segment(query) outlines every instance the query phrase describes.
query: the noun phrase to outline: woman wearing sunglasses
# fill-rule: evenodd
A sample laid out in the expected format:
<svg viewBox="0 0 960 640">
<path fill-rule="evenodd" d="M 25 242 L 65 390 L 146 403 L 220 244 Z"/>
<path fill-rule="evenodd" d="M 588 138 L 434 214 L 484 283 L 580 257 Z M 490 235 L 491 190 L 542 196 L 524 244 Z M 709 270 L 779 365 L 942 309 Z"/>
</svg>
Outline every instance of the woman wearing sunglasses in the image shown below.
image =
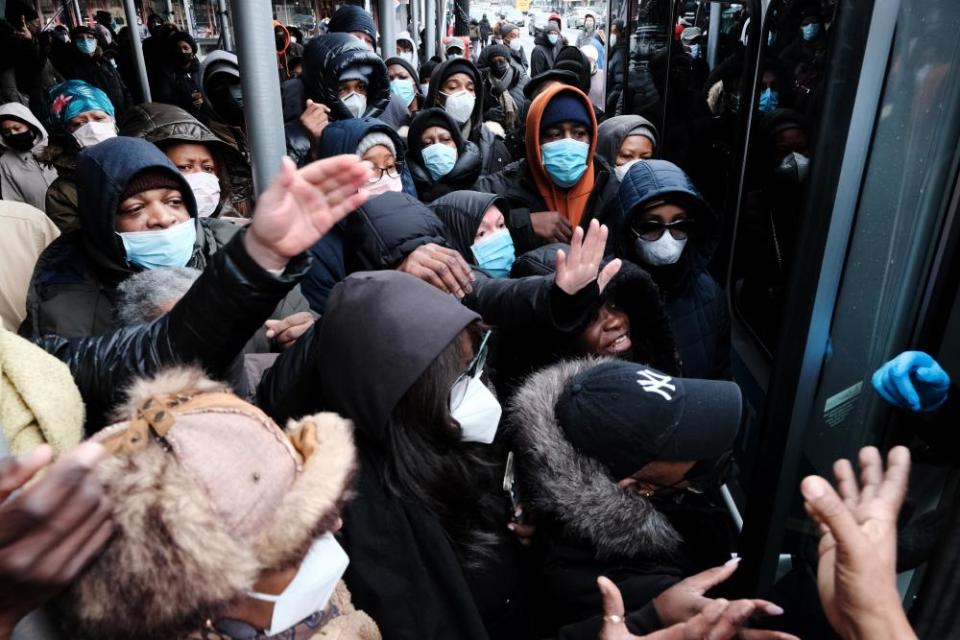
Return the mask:
<svg viewBox="0 0 960 640">
<path fill-rule="evenodd" d="M 615 228 L 615 249 L 619 257 L 635 262 L 646 269 L 659 287 L 664 298 L 681 361 L 682 374 L 686 377 L 713 379 L 730 378 L 730 323 L 723 292 L 707 269 L 720 234 L 716 216 L 686 174 L 674 164 L 659 159 L 633 163 L 618 187 L 621 212 Z"/>
</svg>

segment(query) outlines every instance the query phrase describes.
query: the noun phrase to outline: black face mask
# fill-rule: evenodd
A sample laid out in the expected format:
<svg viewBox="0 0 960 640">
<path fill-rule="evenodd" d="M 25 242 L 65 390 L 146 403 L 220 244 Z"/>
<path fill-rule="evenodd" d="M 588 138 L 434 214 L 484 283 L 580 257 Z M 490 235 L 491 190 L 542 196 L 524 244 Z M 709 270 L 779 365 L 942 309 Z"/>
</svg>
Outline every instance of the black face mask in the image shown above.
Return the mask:
<svg viewBox="0 0 960 640">
<path fill-rule="evenodd" d="M 275 47 L 278 52 L 282 52 L 285 46 L 286 42 L 285 37 L 281 34 L 275 34 Z"/>
<path fill-rule="evenodd" d="M 33 132 L 28 130 L 17 134 L 7 134 L 3 136 L 3 143 L 15 151 L 25 152 L 33 149 L 35 136 Z"/>
<path fill-rule="evenodd" d="M 509 65 L 507 62 L 503 62 L 495 64 L 491 67 L 491 72 L 494 77 L 498 78 L 502 78 L 507 72 Z"/>
<path fill-rule="evenodd" d="M 218 82 L 207 88 L 211 101 L 211 105 L 224 120 L 233 125 L 240 125 L 243 121 L 243 104 L 242 91 L 238 92 L 238 97 L 235 96 L 229 85 L 223 82 Z"/>
</svg>

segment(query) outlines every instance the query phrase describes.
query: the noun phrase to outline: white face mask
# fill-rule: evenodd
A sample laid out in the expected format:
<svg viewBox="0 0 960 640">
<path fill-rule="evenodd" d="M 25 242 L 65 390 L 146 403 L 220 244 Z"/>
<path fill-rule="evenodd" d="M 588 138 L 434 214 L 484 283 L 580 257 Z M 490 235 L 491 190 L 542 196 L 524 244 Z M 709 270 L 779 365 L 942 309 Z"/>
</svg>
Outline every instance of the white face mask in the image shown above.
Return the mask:
<svg viewBox="0 0 960 640">
<path fill-rule="evenodd" d="M 112 121 L 92 121 L 83 125 L 72 134 L 81 148 L 87 148 L 95 145 L 103 141 L 117 136 L 116 124 Z"/>
<path fill-rule="evenodd" d="M 661 266 L 674 264 L 679 260 L 688 239 L 676 240 L 669 231 L 665 230 L 662 236 L 657 241 L 650 241 L 638 238 L 635 245 L 637 252 L 644 263 L 651 266 Z"/>
<path fill-rule="evenodd" d="M 363 188 L 371 197 L 388 192 L 398 192 L 402 191 L 402 179 L 400 176 L 392 177 L 384 175 L 377 183 L 369 184 Z"/>
<path fill-rule="evenodd" d="M 422 95 L 426 96 L 428 92 L 429 88 L 429 83 L 422 83 L 418 86 L 420 86 L 420 90 Z"/>
<path fill-rule="evenodd" d="M 613 167 L 618 180 L 623 181 L 626 175 L 630 168 L 635 164 L 641 160 L 639 159 L 634 159 L 622 165 Z"/>
<path fill-rule="evenodd" d="M 496 435 L 502 411 L 501 405 L 491 391 L 482 381 L 480 375 L 456 382 L 457 385 L 466 385 L 466 390 L 459 392 L 455 389 L 450 393 L 452 397 L 463 396 L 457 406 L 451 406 L 451 415 L 460 425 L 462 433 L 462 440 L 467 442 L 492 443 Z"/>
<path fill-rule="evenodd" d="M 219 178 L 214 174 L 202 172 L 184 174 L 184 177 L 190 186 L 196 200 L 198 217 L 208 217 L 216 211 L 220 203 L 220 197 L 221 191 Z"/>
<path fill-rule="evenodd" d="M 612 47 L 616 46 L 617 42 L 618 36 L 617 34 L 611 34 L 610 39 L 610 46 Z"/>
<path fill-rule="evenodd" d="M 355 118 L 359 118 L 363 116 L 367 106 L 367 96 L 352 92 L 346 96 L 340 98 L 343 103 Z"/>
<path fill-rule="evenodd" d="M 462 125 L 468 122 L 473 112 L 476 100 L 476 96 L 465 89 L 453 94 L 443 94 L 447 96 L 444 104 L 444 108 L 457 123 Z"/>
<path fill-rule="evenodd" d="M 267 636 L 273 636 L 293 627 L 315 613 L 325 608 L 338 582 L 344 574 L 349 563 L 347 555 L 331 533 L 326 533 L 314 542 L 300 566 L 292 582 L 278 595 L 264 594 L 253 592 L 247 593 L 250 598 L 275 603 L 270 627 L 266 631 Z"/>
<path fill-rule="evenodd" d="M 510 41 L 509 48 L 513 51 L 518 51 L 522 48 L 522 44 L 519 37 Z"/>
</svg>

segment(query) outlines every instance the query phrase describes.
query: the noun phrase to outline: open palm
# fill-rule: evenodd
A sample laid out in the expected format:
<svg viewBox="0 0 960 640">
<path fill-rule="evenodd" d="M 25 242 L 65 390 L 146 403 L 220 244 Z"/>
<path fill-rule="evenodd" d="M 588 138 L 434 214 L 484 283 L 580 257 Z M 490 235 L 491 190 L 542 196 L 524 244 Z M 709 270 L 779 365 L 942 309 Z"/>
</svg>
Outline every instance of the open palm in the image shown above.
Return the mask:
<svg viewBox="0 0 960 640">
<path fill-rule="evenodd" d="M 370 168 L 353 155 L 343 155 L 314 162 L 298 170 L 289 158 L 284 158 L 280 171 L 268 189 L 259 197 L 252 223 L 248 229 L 248 248 L 257 260 L 262 257 L 270 263 L 266 268 L 283 268 L 287 261 L 312 246 L 340 220 L 363 203 L 367 196 L 359 190 L 369 178 Z"/>
</svg>

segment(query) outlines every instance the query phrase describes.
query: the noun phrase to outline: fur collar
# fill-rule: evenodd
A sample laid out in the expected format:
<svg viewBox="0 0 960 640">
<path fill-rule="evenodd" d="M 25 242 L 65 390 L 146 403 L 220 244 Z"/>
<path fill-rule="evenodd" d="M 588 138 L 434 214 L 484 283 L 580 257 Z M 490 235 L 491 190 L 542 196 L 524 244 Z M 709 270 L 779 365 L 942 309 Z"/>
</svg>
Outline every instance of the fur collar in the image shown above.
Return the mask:
<svg viewBox="0 0 960 640">
<path fill-rule="evenodd" d="M 548 514 L 557 520 L 568 534 L 590 541 L 600 558 L 615 556 L 665 556 L 674 553 L 682 539 L 668 521 L 649 501 L 619 487 L 602 464 L 576 451 L 566 439 L 555 417 L 554 408 L 561 393 L 572 377 L 606 360 L 597 358 L 562 362 L 544 369 L 531 376 L 514 396 L 508 408 L 509 428 L 518 462 L 518 473 L 521 494 L 527 506 L 536 512 Z"/>
</svg>

